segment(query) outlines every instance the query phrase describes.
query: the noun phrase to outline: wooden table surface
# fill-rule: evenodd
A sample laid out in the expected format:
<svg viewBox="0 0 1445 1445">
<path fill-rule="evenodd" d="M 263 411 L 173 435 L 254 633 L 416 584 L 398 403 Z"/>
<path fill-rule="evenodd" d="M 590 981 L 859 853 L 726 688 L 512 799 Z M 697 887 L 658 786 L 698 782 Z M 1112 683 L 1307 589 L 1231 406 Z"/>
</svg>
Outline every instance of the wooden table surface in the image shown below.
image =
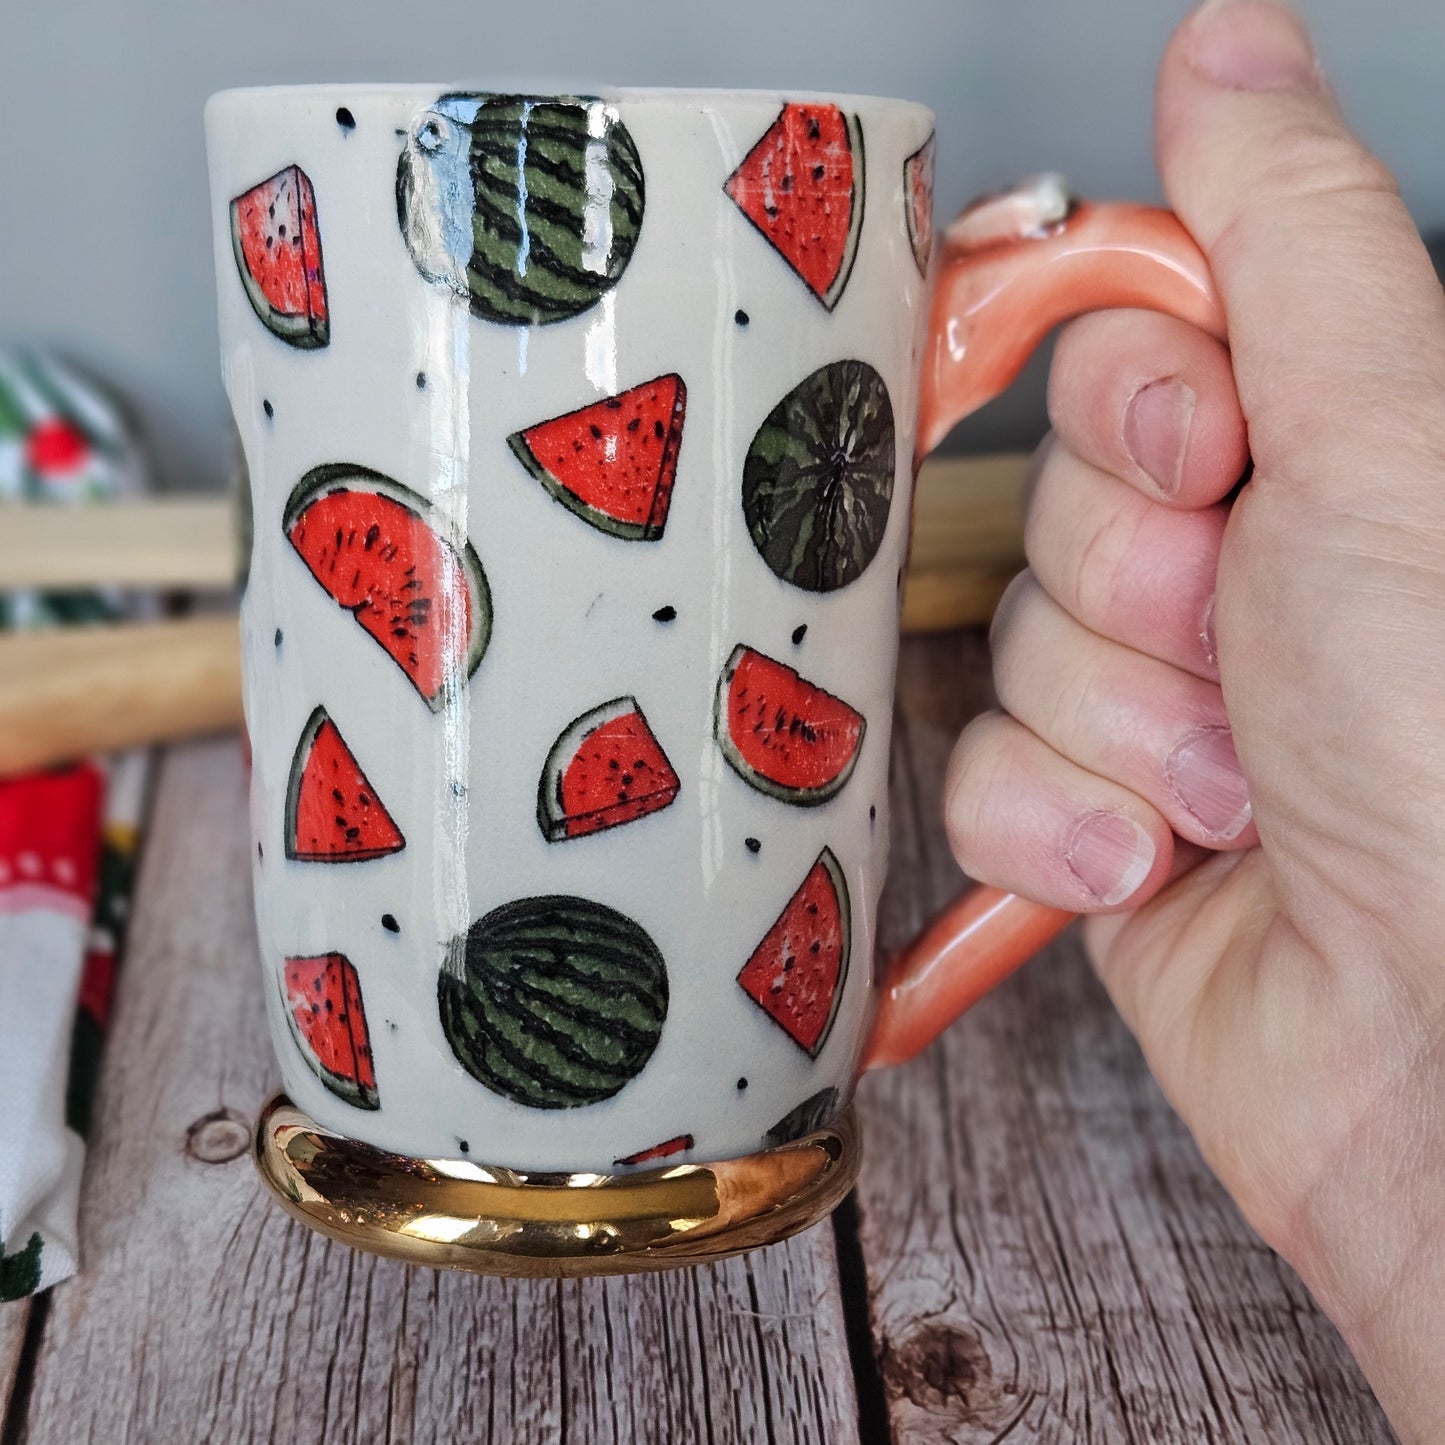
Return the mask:
<svg viewBox="0 0 1445 1445">
<path fill-rule="evenodd" d="M 856 1193 L 831 1221 L 768 1251 L 691 1271 L 611 1280 L 505 1282 L 431 1271 L 351 1252 L 287 1220 L 263 1194 L 247 1155 L 251 1122 L 278 1079 L 265 1029 L 251 913 L 243 773 L 234 737 L 172 747 L 161 765 L 83 1190 L 83 1274 L 38 1300 L 0 1310 L 0 1445 L 226 1442 L 584 1445 L 931 1442 L 1299 1442 L 1362 1445 L 1393 1438 L 1355 1364 L 1291 1271 L 1257 1240 L 1213 1181 L 1069 937 L 984 1003 L 918 1062 L 866 1081 L 859 1095 L 868 1152 Z M 959 886 L 939 820 L 940 781 L 953 737 L 989 697 L 984 640 L 971 632 L 910 641 L 904 649 L 893 763 L 893 872 L 884 905 L 884 943 L 895 944 Z"/>
</svg>

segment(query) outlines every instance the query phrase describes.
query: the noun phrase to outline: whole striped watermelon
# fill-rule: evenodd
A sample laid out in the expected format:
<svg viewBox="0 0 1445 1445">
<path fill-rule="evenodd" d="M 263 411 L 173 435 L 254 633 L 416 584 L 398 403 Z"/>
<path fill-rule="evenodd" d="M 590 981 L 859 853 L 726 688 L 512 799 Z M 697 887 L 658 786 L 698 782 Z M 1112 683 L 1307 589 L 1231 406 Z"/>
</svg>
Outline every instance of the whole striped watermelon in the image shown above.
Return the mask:
<svg viewBox="0 0 1445 1445">
<path fill-rule="evenodd" d="M 860 576 L 877 554 L 886 531 L 895 477 L 895 423 L 889 394 L 880 373 L 860 359 L 828 363 L 804 379 L 777 404 L 756 433 L 745 458 L 742 493 L 744 513 L 753 542 L 770 569 L 783 580 L 810 591 L 825 593 L 844 587 Z"/>
<path fill-rule="evenodd" d="M 455 93 L 443 96 L 410 126 L 397 171 L 398 220 L 416 266 L 428 280 L 451 287 L 481 319 L 511 325 L 550 324 L 584 313 L 620 280 L 636 245 L 644 211 L 644 176 L 636 146 L 614 109 L 600 100 Z"/>
<path fill-rule="evenodd" d="M 668 1009 L 668 980 L 663 957 L 642 927 L 612 908 L 578 897 L 546 896 L 516 900 L 491 911 L 453 943 L 437 985 L 442 1028 L 461 1066 L 486 1087 L 522 1105 L 543 1109 L 578 1107 L 610 1098 L 643 1070 L 657 1045 Z"/>
</svg>

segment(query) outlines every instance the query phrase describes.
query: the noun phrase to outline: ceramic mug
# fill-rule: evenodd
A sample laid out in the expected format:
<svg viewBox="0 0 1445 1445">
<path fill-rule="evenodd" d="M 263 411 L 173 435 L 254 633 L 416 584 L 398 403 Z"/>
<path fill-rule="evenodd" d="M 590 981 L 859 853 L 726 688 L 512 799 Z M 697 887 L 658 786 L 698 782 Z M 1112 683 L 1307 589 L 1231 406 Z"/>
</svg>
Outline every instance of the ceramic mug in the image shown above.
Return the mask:
<svg viewBox="0 0 1445 1445">
<path fill-rule="evenodd" d="M 621 1219 L 651 1181 L 784 1181 L 710 1228 L 731 1249 L 808 1222 L 780 1208 L 802 1167 L 796 1141 L 825 1141 L 810 1213 L 835 1200 L 857 1166 L 846 1111 L 861 1068 L 909 1056 L 1067 919 L 985 889 L 957 904 L 881 979 L 874 927 L 888 852 L 887 772 L 900 597 L 917 461 L 957 420 L 1004 388 L 1052 325 L 1091 306 L 1153 305 L 1219 332 L 1218 310 L 1202 258 L 1172 216 L 1143 208 L 1077 205 L 1050 179 L 974 206 L 934 245 L 932 115 L 906 101 L 761 93 L 619 90 L 600 98 L 531 97 L 423 86 L 333 86 L 225 92 L 206 109 L 224 377 L 251 476 L 255 533 L 243 619 L 257 921 L 269 1018 L 288 1096 L 261 1121 L 262 1164 L 288 1204 L 344 1237 L 443 1263 L 476 1263 L 453 1246 L 563 1254 L 538 1189 L 607 1185 Z M 657 1245 L 612 1220 L 581 1248 L 646 1263 Z M 386 1197 L 398 1208 L 381 1243 L 352 1226 Z M 520 1191 L 482 1208 L 455 1195 L 466 1185 Z"/>
</svg>

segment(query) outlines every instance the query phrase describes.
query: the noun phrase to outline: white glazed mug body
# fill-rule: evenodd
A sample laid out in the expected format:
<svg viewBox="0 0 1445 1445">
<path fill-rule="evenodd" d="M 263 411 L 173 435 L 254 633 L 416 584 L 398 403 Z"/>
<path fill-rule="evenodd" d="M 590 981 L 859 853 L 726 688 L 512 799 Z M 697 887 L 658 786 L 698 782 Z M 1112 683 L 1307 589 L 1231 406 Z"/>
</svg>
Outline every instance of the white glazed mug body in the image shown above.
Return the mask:
<svg viewBox="0 0 1445 1445">
<path fill-rule="evenodd" d="M 242 612 L 257 916 L 266 1003 L 287 1093 L 322 1126 L 393 1151 L 545 1170 L 610 1172 L 640 1155 L 687 1162 L 740 1156 L 824 1122 L 848 1102 L 874 1006 L 875 917 L 888 855 L 887 781 L 900 582 L 908 540 L 927 254 L 920 213 L 932 117 L 908 102 L 736 92 L 614 91 L 584 102 L 408 85 L 227 92 L 206 110 L 224 377 L 250 472 L 254 542 Z M 377 543 L 341 532 L 355 518 L 378 520 Z"/>
</svg>

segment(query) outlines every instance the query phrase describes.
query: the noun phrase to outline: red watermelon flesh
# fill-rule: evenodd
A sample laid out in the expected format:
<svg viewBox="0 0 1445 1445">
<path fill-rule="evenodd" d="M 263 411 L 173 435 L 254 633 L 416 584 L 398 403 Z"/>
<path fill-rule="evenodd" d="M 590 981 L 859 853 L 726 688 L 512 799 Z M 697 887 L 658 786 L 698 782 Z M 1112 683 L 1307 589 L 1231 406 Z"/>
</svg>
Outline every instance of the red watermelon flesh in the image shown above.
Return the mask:
<svg viewBox="0 0 1445 1445">
<path fill-rule="evenodd" d="M 283 987 L 291 1031 L 306 1062 L 330 1091 L 358 1107 L 372 1110 L 380 1108 L 366 1018 L 356 969 L 344 955 L 333 952 L 318 956 L 290 957 L 285 960 Z"/>
<path fill-rule="evenodd" d="M 932 248 L 932 223 L 936 137 L 932 133 L 920 148 L 906 159 L 904 168 L 906 220 L 909 237 L 919 271 L 926 277 Z"/>
<path fill-rule="evenodd" d="M 842 294 L 854 262 L 863 211 L 863 143 L 860 121 L 832 105 L 789 103 L 726 182 L 725 191 L 828 309 L 833 309 Z"/>
<path fill-rule="evenodd" d="M 233 250 L 248 299 L 266 327 L 286 342 L 301 348 L 323 348 L 329 341 L 329 317 L 314 194 L 311 182 L 298 165 L 289 166 L 230 202 Z"/>
<path fill-rule="evenodd" d="M 679 794 L 679 779 L 634 699 L 626 696 L 594 708 L 574 721 L 557 740 L 549 754 L 539 789 L 539 825 L 550 842 L 585 836 L 628 823 L 669 806 Z"/>
<path fill-rule="evenodd" d="M 365 861 L 402 850 L 406 841 L 324 708 L 316 708 L 303 731 L 293 759 L 287 798 L 285 849 L 287 858 L 305 861 L 334 862 Z"/>
<path fill-rule="evenodd" d="M 837 1011 L 847 973 L 850 948 L 850 919 L 847 889 L 840 866 L 831 851 L 825 848 L 801 885 L 737 976 L 742 989 L 802 1048 L 815 1058 L 825 1044 Z"/>
<path fill-rule="evenodd" d="M 322 587 L 384 648 L 434 710 L 440 710 L 450 693 L 476 669 L 490 637 L 491 601 L 480 563 L 470 544 L 454 547 L 430 524 L 431 508 L 424 499 L 394 481 L 368 469 L 342 464 L 321 467 L 306 475 L 291 496 L 283 523 L 288 539 Z"/>
<path fill-rule="evenodd" d="M 715 704 L 716 737 L 731 767 L 752 786 L 783 801 L 806 806 L 821 804 L 839 792 L 853 772 L 866 729 L 865 718 L 842 700 L 800 677 L 794 669 L 746 646 L 736 647 L 722 673 Z"/>
<path fill-rule="evenodd" d="M 694 1148 L 694 1136 L 690 1134 L 683 1134 L 614 1161 L 615 1165 L 630 1166 L 659 1161 Z"/>
<path fill-rule="evenodd" d="M 509 444 L 523 465 L 563 504 L 584 520 L 613 535 L 628 540 L 658 540 L 663 534 L 676 472 L 686 405 L 686 388 L 680 376 L 671 373 L 572 412 L 535 425 L 508 438 Z"/>
</svg>

